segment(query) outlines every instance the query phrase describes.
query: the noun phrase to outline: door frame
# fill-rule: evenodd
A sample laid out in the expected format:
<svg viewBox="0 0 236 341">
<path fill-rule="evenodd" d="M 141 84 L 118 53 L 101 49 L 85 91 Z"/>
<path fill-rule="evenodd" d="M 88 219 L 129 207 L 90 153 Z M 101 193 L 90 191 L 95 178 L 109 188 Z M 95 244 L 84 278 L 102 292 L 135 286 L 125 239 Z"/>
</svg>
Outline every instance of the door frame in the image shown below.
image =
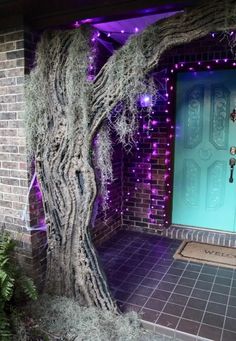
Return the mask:
<svg viewBox="0 0 236 341">
<path fill-rule="evenodd" d="M 170 157 L 167 163 L 165 159 L 166 168 L 166 172 L 168 180 L 165 184 L 165 190 L 166 196 L 164 197 L 164 201 L 166 204 L 166 208 L 165 219 L 164 224 L 165 228 L 178 227 L 186 229 L 188 226 L 195 230 L 212 232 L 228 234 L 232 234 L 234 232 L 228 232 L 200 227 L 193 227 L 185 225 L 176 225 L 172 224 L 173 197 L 174 185 L 174 169 L 175 157 L 177 157 L 175 154 L 175 145 L 176 123 L 176 95 L 177 79 L 177 75 L 182 72 L 187 72 L 219 70 L 236 69 L 236 61 L 226 58 L 224 59 L 216 59 L 209 61 L 183 62 L 175 63 L 172 68 L 169 69 L 168 76 L 166 79 L 166 91 L 167 89 L 166 95 L 167 96 L 165 113 L 171 113 L 170 118 L 166 120 L 168 126 L 168 130 L 169 138 L 167 143 L 167 147 L 170 151 Z"/>
</svg>

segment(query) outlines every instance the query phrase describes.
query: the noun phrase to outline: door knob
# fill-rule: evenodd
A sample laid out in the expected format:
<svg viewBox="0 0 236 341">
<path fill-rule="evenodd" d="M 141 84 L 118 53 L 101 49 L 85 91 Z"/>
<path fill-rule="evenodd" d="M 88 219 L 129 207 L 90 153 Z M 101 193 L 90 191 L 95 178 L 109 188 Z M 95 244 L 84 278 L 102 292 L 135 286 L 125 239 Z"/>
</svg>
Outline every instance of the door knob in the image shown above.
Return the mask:
<svg viewBox="0 0 236 341">
<path fill-rule="evenodd" d="M 231 146 L 230 149 L 230 154 L 232 155 L 236 155 L 236 147 L 235 146 Z"/>
<path fill-rule="evenodd" d="M 234 168 L 236 164 L 236 159 L 234 158 L 230 158 L 229 162 L 230 168 L 230 175 L 229 182 L 232 183 L 233 183 L 233 176 Z"/>
<path fill-rule="evenodd" d="M 234 122 L 236 122 L 236 108 L 234 109 L 233 109 L 232 113 L 230 115 L 230 119 Z"/>
</svg>

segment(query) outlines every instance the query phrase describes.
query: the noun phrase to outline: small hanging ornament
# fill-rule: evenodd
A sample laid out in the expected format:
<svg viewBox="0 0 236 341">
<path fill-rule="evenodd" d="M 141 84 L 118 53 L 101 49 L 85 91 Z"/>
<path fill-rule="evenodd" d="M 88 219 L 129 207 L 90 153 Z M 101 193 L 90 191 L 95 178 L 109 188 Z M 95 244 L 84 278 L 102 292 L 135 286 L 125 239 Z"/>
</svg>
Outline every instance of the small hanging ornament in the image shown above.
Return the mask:
<svg viewBox="0 0 236 341">
<path fill-rule="evenodd" d="M 233 111 L 230 115 L 230 119 L 234 122 L 236 122 L 236 109 L 233 109 Z"/>
</svg>

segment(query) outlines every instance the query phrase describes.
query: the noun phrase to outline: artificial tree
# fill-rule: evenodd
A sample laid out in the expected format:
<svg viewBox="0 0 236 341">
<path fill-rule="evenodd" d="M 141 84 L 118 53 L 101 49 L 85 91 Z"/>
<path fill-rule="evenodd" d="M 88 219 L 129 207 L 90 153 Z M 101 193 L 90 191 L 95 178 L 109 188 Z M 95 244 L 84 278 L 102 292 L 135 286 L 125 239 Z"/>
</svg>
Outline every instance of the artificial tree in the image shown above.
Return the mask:
<svg viewBox="0 0 236 341">
<path fill-rule="evenodd" d="M 98 153 L 102 187 L 104 187 L 111 176 L 110 146 L 109 125 L 104 128 L 104 122 L 110 119 L 121 140 L 125 144 L 131 141 L 137 125 L 136 110 L 137 97 L 141 94 L 155 91 L 150 72 L 156 67 L 163 52 L 176 45 L 183 44 L 204 36 L 211 32 L 228 30 L 236 27 L 236 0 L 205 2 L 198 7 L 153 24 L 141 33 L 132 37 L 125 45 L 113 54 L 92 81 L 87 78 L 91 31 L 80 26 L 77 30 L 45 32 L 37 48 L 36 66 L 31 72 L 26 88 L 26 117 L 29 148 L 36 161 L 36 170 L 42 193 L 48 232 L 47 277 L 45 289 L 56 294 L 74 297 L 84 304 L 93 305 L 116 312 L 117 307 L 110 294 L 106 279 L 99 264 L 96 252 L 90 237 L 90 223 L 97 191 L 97 186 L 92 155 L 95 137 L 100 132 L 97 144 L 103 146 Z M 111 119 L 115 111 L 115 119 Z"/>
</svg>

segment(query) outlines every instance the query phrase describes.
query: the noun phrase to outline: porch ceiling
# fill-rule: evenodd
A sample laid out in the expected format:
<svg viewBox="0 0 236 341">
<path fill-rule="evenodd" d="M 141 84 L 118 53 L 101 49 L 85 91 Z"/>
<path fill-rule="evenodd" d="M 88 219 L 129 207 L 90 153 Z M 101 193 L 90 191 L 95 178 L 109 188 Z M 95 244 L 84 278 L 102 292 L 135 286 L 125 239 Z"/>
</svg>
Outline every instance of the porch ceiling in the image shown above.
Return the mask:
<svg viewBox="0 0 236 341">
<path fill-rule="evenodd" d="M 68 25 L 76 20 L 80 20 L 89 18 L 94 23 L 122 19 L 159 13 L 171 12 L 180 10 L 198 3 L 198 0 L 145 0 L 147 1 L 139 0 L 60 0 L 62 1 L 54 0 L 0 0 L 0 29 L 15 26 L 20 23 L 27 22 L 32 28 L 41 29 L 51 26 L 59 26 Z"/>
</svg>

